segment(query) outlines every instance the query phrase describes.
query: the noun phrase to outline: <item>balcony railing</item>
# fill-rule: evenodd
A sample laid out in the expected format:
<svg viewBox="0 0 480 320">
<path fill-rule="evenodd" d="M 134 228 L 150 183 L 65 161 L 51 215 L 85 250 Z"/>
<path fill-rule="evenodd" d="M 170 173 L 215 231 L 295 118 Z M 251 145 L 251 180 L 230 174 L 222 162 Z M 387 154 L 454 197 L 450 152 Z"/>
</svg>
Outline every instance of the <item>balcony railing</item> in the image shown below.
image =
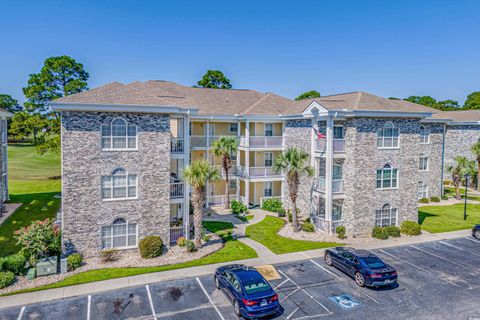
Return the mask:
<svg viewBox="0 0 480 320">
<path fill-rule="evenodd" d="M 191 147 L 206 147 L 206 137 L 204 136 L 193 136 L 193 134 L 190 138 L 190 143 Z"/>
<path fill-rule="evenodd" d="M 241 176 L 241 174 L 239 172 L 239 166 L 236 165 L 236 161 L 232 161 L 231 167 L 228 171 L 228 175 L 231 176 Z M 215 169 L 216 167 L 220 174 L 220 175 L 225 176 L 225 172 L 223 166 L 221 165 L 214 165 Z"/>
<path fill-rule="evenodd" d="M 184 196 L 184 183 L 182 182 L 171 182 L 170 185 L 170 198 L 172 199 L 183 198 Z"/>
<path fill-rule="evenodd" d="M 174 154 L 180 154 L 184 153 L 184 139 L 182 138 L 171 138 L 171 153 Z"/>
<path fill-rule="evenodd" d="M 252 177 L 256 178 L 267 177 L 281 177 L 283 173 L 278 173 L 272 168 L 274 167 L 250 167 L 249 170 L 249 176 Z"/>
<path fill-rule="evenodd" d="M 332 192 L 337 194 L 345 192 L 344 191 L 344 180 L 342 179 L 334 179 L 332 182 Z M 325 178 L 318 178 L 314 180 L 314 189 L 320 192 L 325 192 L 326 182 Z"/>
<path fill-rule="evenodd" d="M 283 137 L 281 136 L 250 136 L 249 139 L 249 147 L 252 148 L 278 147 L 282 147 L 283 145 Z M 241 138 L 240 136 L 240 146 L 246 146 L 246 137 L 242 136 Z"/>
<path fill-rule="evenodd" d="M 184 227 L 182 226 L 172 227 L 171 225 L 170 230 L 170 244 L 172 245 L 176 244 L 176 243 L 179 238 L 184 236 Z"/>
<path fill-rule="evenodd" d="M 325 231 L 325 232 L 329 230 L 333 233 L 335 232 L 337 227 L 343 225 L 343 220 L 335 220 L 331 221 L 314 215 L 313 217 L 313 221 L 316 228 L 317 229 L 321 231 Z"/>
<path fill-rule="evenodd" d="M 226 201 L 225 195 L 217 195 L 213 196 L 209 196 L 207 199 L 207 202 L 209 206 L 216 206 L 225 205 L 225 199 Z M 230 201 L 234 200 L 238 199 L 237 198 L 236 194 L 231 194 L 230 196 L 229 194 Z"/>
<path fill-rule="evenodd" d="M 333 139 L 333 152 L 336 153 L 344 153 L 345 151 L 345 139 Z M 314 142 L 314 147 L 315 151 L 320 152 L 325 152 L 326 150 L 326 139 L 316 139 Z"/>
</svg>

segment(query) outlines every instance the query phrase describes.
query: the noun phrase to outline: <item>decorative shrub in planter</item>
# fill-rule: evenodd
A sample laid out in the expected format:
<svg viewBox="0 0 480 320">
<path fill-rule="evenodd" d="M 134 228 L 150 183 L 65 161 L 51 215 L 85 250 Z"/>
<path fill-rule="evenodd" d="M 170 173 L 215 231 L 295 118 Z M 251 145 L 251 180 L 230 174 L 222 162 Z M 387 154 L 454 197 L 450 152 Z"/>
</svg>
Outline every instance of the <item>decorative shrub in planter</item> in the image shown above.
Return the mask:
<svg viewBox="0 0 480 320">
<path fill-rule="evenodd" d="M 302 230 L 306 232 L 315 232 L 315 226 L 310 222 L 304 222 L 302 225 Z"/>
<path fill-rule="evenodd" d="M 12 255 L 2 258 L 0 258 L 0 271 L 10 271 L 17 275 L 22 275 L 25 271 L 26 258 L 23 255 L 19 254 L 14 254 L 16 255 Z"/>
<path fill-rule="evenodd" d="M 0 272 L 0 289 L 4 288 L 14 283 L 15 279 L 15 275 L 13 272 L 9 271 L 2 271 L 4 272 Z"/>
<path fill-rule="evenodd" d="M 181 247 L 185 246 L 186 245 L 186 241 L 187 241 L 185 237 L 179 237 L 177 240 L 177 245 Z"/>
<path fill-rule="evenodd" d="M 196 246 L 194 242 L 195 241 L 187 240 L 185 245 L 188 252 L 196 252 L 197 250 Z"/>
<path fill-rule="evenodd" d="M 100 253 L 101 261 L 104 263 L 112 262 L 118 260 L 120 255 L 119 256 L 119 251 L 116 249 L 105 249 L 107 250 L 102 250 Z"/>
<path fill-rule="evenodd" d="M 401 233 L 400 235 L 401 231 L 400 228 L 396 226 L 386 226 L 384 228 L 386 232 L 389 237 L 400 237 Z"/>
<path fill-rule="evenodd" d="M 71 271 L 81 266 L 83 259 L 82 255 L 79 253 L 75 253 L 70 255 L 67 257 L 67 262 L 68 270 Z"/>
<path fill-rule="evenodd" d="M 385 229 L 385 228 L 377 226 L 373 228 L 372 233 L 372 237 L 377 239 L 381 239 L 384 240 L 389 238 L 388 234 Z"/>
<path fill-rule="evenodd" d="M 346 227 L 342 226 L 337 226 L 335 231 L 337 235 L 337 237 L 341 239 L 345 239 L 346 237 Z"/>
<path fill-rule="evenodd" d="M 162 239 L 158 236 L 146 236 L 146 237 L 140 240 L 139 243 L 139 249 L 141 257 L 147 259 L 156 257 L 160 256 L 163 252 L 163 243 Z"/>
<path fill-rule="evenodd" d="M 429 199 L 427 198 L 422 198 L 417 201 L 420 203 L 424 203 L 422 204 L 429 203 Z"/>
<path fill-rule="evenodd" d="M 402 234 L 411 235 L 420 235 L 421 233 L 421 226 L 416 222 L 407 220 L 407 221 L 402 222 L 401 227 L 401 232 Z"/>
<path fill-rule="evenodd" d="M 272 212 L 278 212 L 283 209 L 283 205 L 281 200 L 277 198 L 268 198 L 264 200 L 261 208 L 264 210 Z"/>
<path fill-rule="evenodd" d="M 433 202 L 438 202 L 436 203 L 440 202 L 440 198 L 436 196 L 434 196 L 430 198 L 430 201 Z"/>
</svg>

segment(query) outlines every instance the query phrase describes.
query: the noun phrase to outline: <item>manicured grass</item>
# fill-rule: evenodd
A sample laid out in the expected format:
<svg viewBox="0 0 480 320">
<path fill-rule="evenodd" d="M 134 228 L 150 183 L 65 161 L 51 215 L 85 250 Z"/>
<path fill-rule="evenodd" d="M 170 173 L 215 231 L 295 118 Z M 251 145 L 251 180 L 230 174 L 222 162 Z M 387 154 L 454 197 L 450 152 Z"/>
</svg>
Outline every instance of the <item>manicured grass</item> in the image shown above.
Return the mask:
<svg viewBox="0 0 480 320">
<path fill-rule="evenodd" d="M 35 147 L 29 145 L 19 144 L 13 144 L 8 147 L 9 152 L 8 156 L 9 164 L 9 186 L 10 202 L 15 203 L 23 203 L 0 227 L 0 256 L 4 256 L 16 253 L 20 248 L 16 245 L 16 241 L 14 237 L 14 231 L 26 226 L 30 225 L 32 221 L 48 218 L 54 218 L 60 207 L 60 199 L 53 197 L 61 191 L 61 180 L 51 178 L 60 175 L 60 158 L 56 155 L 37 156 Z"/>
<path fill-rule="evenodd" d="M 419 208 L 419 222 L 423 230 L 433 233 L 445 232 L 472 228 L 474 224 L 480 224 L 480 205 L 475 205 L 467 204 L 467 221 L 463 220 L 464 204 L 454 204 L 456 205 L 444 206 L 424 206 Z"/>
<path fill-rule="evenodd" d="M 224 247 L 218 251 L 199 259 L 182 263 L 170 265 L 154 267 L 126 268 L 108 268 L 88 271 L 68 277 L 61 281 L 56 283 L 40 287 L 17 291 L 10 294 L 15 294 L 62 287 L 98 281 L 118 278 L 131 276 L 148 273 L 165 271 L 184 268 L 238 260 L 254 258 L 258 257 L 256 251 L 244 244 L 234 239 L 230 236 L 223 237 L 225 242 Z M 230 223 L 220 222 L 204 222 L 204 226 L 208 229 L 213 232 L 221 233 L 227 231 L 234 226 Z"/>
<path fill-rule="evenodd" d="M 268 248 L 274 253 L 279 254 L 301 251 L 325 248 L 342 245 L 341 243 L 327 242 L 319 242 L 296 240 L 283 237 L 277 234 L 277 233 L 283 226 L 285 222 L 282 219 L 270 216 L 266 216 L 265 219 L 258 223 L 247 227 L 246 230 L 246 236 L 262 244 Z"/>
<path fill-rule="evenodd" d="M 455 197 L 456 193 L 455 192 L 455 188 L 453 187 L 444 187 L 444 190 L 447 195 L 453 197 Z M 478 201 L 480 202 L 480 196 L 475 196 L 470 194 L 471 188 L 469 188 L 467 192 L 467 199 L 471 200 Z M 465 189 L 463 186 L 460 190 L 461 197 L 464 198 L 465 190 Z"/>
</svg>

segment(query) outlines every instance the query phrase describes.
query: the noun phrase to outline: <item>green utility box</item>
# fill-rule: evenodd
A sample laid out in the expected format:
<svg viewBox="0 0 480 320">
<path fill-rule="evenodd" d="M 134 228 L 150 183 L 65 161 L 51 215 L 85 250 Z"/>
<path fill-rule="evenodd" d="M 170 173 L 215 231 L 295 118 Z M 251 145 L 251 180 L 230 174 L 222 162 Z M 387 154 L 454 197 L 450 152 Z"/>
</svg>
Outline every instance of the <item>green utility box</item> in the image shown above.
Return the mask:
<svg viewBox="0 0 480 320">
<path fill-rule="evenodd" d="M 36 270 L 37 276 L 43 276 L 57 273 L 57 269 L 58 261 L 57 256 L 51 256 L 53 257 L 44 258 L 40 259 L 40 260 L 36 265 Z"/>
</svg>

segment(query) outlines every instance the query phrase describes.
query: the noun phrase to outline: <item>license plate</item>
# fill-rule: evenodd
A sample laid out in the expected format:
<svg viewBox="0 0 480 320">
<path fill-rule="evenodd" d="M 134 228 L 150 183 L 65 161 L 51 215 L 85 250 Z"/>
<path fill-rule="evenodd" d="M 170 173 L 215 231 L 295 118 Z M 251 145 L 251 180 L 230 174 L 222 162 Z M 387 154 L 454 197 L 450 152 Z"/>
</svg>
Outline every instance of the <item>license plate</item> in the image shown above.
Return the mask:
<svg viewBox="0 0 480 320">
<path fill-rule="evenodd" d="M 262 301 L 260 304 L 260 306 L 266 306 L 268 304 L 267 301 Z"/>
<path fill-rule="evenodd" d="M 392 282 L 392 280 L 386 280 L 383 282 L 387 284 Z"/>
</svg>

